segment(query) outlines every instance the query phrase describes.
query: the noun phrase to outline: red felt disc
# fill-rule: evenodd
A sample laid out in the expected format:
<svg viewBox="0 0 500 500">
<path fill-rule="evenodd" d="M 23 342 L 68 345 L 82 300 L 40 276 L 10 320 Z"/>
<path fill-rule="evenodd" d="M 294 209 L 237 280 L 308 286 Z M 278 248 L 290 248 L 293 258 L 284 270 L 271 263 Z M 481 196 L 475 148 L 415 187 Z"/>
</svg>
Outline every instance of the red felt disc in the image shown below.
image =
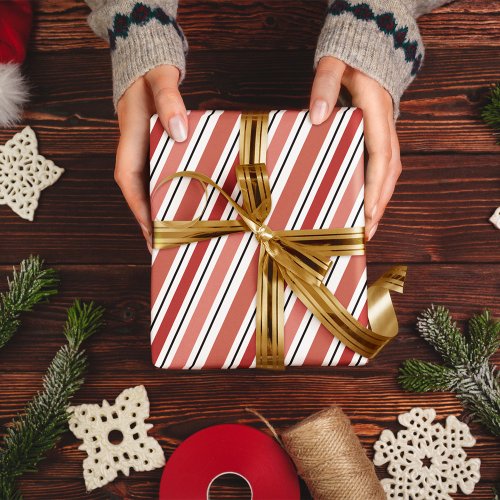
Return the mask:
<svg viewBox="0 0 500 500">
<path fill-rule="evenodd" d="M 213 480 L 226 473 L 239 474 L 250 484 L 253 500 L 300 500 L 300 489 L 297 474 L 292 462 L 286 453 L 274 439 L 252 427 L 236 424 L 226 424 L 209 427 L 194 434 L 184 441 L 171 456 L 164 469 L 160 487 L 160 500 L 204 500 L 208 498 L 208 493 Z"/>
</svg>

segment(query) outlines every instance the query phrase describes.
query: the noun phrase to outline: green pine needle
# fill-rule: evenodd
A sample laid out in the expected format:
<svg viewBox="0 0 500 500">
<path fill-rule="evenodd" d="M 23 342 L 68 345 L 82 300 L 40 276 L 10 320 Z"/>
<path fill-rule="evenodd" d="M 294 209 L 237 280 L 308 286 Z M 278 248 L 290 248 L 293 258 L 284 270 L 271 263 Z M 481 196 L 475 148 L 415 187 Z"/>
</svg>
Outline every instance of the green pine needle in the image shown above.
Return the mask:
<svg viewBox="0 0 500 500">
<path fill-rule="evenodd" d="M 102 325 L 103 308 L 97 306 L 92 303 L 81 303 L 76 300 L 67 312 L 68 317 L 64 332 L 69 343 L 59 349 L 48 368 L 43 381 L 43 389 L 27 405 L 23 414 L 17 416 L 8 427 L 0 452 L 0 499 L 21 498 L 17 488 L 17 480 L 26 472 L 35 470 L 47 451 L 53 448 L 61 435 L 65 431 L 68 418 L 67 408 L 72 397 L 82 384 L 87 364 L 85 352 L 80 349 L 81 343 L 96 332 Z"/>
<path fill-rule="evenodd" d="M 433 363 L 412 359 L 405 362 L 404 369 L 401 373 L 399 380 L 405 389 L 415 392 L 442 391 L 446 391 L 455 387 L 458 381 L 455 371 L 445 366 Z"/>
<path fill-rule="evenodd" d="M 497 144 L 500 144 L 500 82 L 492 86 L 489 96 L 489 101 L 487 105 L 483 109 L 481 115 L 483 120 L 494 129 L 494 133 L 497 137 Z"/>
<path fill-rule="evenodd" d="M 82 343 L 95 333 L 102 325 L 102 316 L 104 311 L 102 307 L 95 306 L 93 302 L 89 303 L 81 303 L 77 299 L 67 313 L 67 321 L 64 328 L 64 334 L 68 341 L 68 344 L 74 349 L 78 349 Z"/>
<path fill-rule="evenodd" d="M 500 436 L 500 383 L 495 367 L 488 362 L 500 345 L 500 323 L 492 318 L 488 311 L 473 317 L 469 323 L 469 335 L 465 338 L 452 320 L 448 310 L 441 306 L 436 307 L 432 306 L 418 318 L 417 327 L 420 334 L 432 345 L 445 361 L 444 365 L 412 359 L 405 361 L 400 370 L 399 381 L 405 390 L 414 392 L 449 391 L 454 392 L 465 408 L 494 435 Z"/>
<path fill-rule="evenodd" d="M 493 321 L 488 311 L 483 314 L 475 316 L 470 320 L 469 325 L 468 357 L 471 364 L 480 368 L 484 360 L 488 360 L 500 347 L 500 339 L 498 322 Z"/>
<path fill-rule="evenodd" d="M 448 310 L 442 307 L 432 308 L 424 312 L 417 320 L 417 328 L 424 339 L 428 341 L 443 358 L 448 363 L 452 365 L 457 365 L 466 362 L 466 352 L 465 341 L 455 322 L 453 322 Z"/>
<path fill-rule="evenodd" d="M 8 280 L 8 290 L 5 294 L 0 294 L 0 348 L 2 348 L 12 337 L 18 329 L 20 325 L 20 317 L 21 313 L 29 311 L 38 303 L 57 293 L 58 278 L 55 270 L 51 269 L 47 269 L 43 267 L 43 260 L 35 256 L 30 256 L 29 258 L 21 262 L 19 271 L 14 270 L 12 278 Z"/>
</svg>

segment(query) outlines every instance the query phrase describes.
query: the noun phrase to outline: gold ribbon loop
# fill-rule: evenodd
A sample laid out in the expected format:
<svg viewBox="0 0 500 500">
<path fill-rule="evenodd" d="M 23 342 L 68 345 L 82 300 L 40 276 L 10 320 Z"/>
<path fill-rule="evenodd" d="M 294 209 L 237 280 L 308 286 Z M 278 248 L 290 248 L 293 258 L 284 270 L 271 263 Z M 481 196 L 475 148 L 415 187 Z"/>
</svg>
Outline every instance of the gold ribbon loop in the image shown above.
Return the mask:
<svg viewBox="0 0 500 500">
<path fill-rule="evenodd" d="M 271 209 L 271 195 L 267 170 L 264 164 L 247 165 L 239 164 L 236 168 L 236 175 L 237 181 L 242 193 L 243 205 L 247 210 L 251 216 L 253 220 L 263 222 L 269 214 Z"/>
<path fill-rule="evenodd" d="M 243 202 L 241 207 L 219 186 L 208 177 L 200 173 L 190 171 L 178 172 L 167 177 L 160 182 L 151 195 L 161 186 L 175 178 L 186 177 L 201 182 L 206 194 L 209 186 L 217 190 L 237 212 L 241 220 L 216 221 L 195 219 L 191 221 L 154 221 L 153 246 L 158 249 L 168 248 L 234 233 L 252 231 L 260 245 L 256 309 L 256 365 L 261 368 L 284 369 L 284 282 L 328 330 L 346 345 L 361 355 L 372 358 L 391 340 L 397 335 L 398 327 L 396 316 L 389 291 L 402 293 L 406 272 L 406 266 L 397 266 L 379 278 L 368 290 L 368 307 L 371 329 L 365 327 L 348 312 L 324 284 L 323 280 L 330 269 L 332 256 L 365 254 L 363 227 L 308 230 L 284 230 L 274 231 L 263 223 L 271 211 L 271 194 L 265 160 L 267 133 L 267 113 L 242 114 L 240 136 L 240 164 L 236 169 L 236 177 L 242 193 Z"/>
</svg>

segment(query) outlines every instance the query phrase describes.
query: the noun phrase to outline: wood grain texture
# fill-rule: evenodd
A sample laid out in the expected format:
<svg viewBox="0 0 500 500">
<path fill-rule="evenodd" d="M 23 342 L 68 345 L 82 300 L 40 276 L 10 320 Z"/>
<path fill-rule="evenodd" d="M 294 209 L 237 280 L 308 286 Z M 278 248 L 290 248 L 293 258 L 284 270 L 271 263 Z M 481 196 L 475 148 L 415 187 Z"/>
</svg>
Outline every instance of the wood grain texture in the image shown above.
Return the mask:
<svg viewBox="0 0 500 500">
<path fill-rule="evenodd" d="M 437 48 L 428 50 L 426 62 L 419 77 L 409 88 L 403 99 L 398 127 L 402 153 L 443 153 L 500 152 L 500 147 L 496 145 L 491 131 L 480 119 L 480 110 L 483 105 L 491 83 L 499 78 L 500 52 L 495 47 Z M 33 88 L 33 98 L 26 115 L 26 121 L 36 129 L 46 154 L 53 155 L 63 150 L 88 159 L 89 149 L 96 154 L 114 154 L 118 138 L 116 120 L 111 101 L 111 76 L 108 50 L 81 49 L 68 51 L 34 52 L 28 57 L 27 68 Z M 188 76 L 181 88 L 188 109 L 307 108 L 312 80 L 313 50 L 274 50 L 261 52 L 249 49 L 245 51 L 203 52 L 193 51 L 188 59 Z M 8 139 L 14 130 L 0 130 L 0 143 Z"/>
<path fill-rule="evenodd" d="M 149 287 L 150 271 L 149 266 L 101 265 L 57 265 L 61 280 L 60 294 L 53 298 L 48 305 L 37 306 L 36 312 L 24 316 L 22 329 L 2 352 L 2 371 L 16 373 L 21 365 L 36 371 L 44 370 L 62 341 L 61 328 L 64 323 L 66 310 L 77 296 L 85 300 L 94 300 L 106 308 L 106 327 L 89 345 L 93 369 L 108 371 L 111 366 L 114 372 L 152 373 L 154 377 L 166 373 L 152 367 L 149 344 Z M 461 322 L 484 308 L 489 308 L 496 316 L 500 315 L 500 310 L 497 299 L 500 291 L 498 280 L 500 264 L 465 265 L 433 264 L 412 264 L 409 269 L 405 294 L 393 296 L 398 312 L 400 335 L 364 370 L 343 369 L 354 377 L 367 377 L 390 370 L 390 377 L 403 361 L 416 353 L 426 359 L 437 359 L 423 341 L 416 336 L 415 325 L 417 313 L 433 303 L 445 305 L 451 309 L 455 319 Z M 391 264 L 371 264 L 369 268 L 369 282 L 374 282 Z M 0 269 L 0 276 L 5 276 L 10 269 L 3 265 Z M 0 291 L 7 285 L 2 279 Z M 336 374 L 340 368 L 325 373 Z M 221 377 L 225 377 L 228 372 L 219 372 Z"/>
<path fill-rule="evenodd" d="M 275 0 L 266 3 L 256 0 L 180 0 L 178 19 L 188 39 L 191 51 L 219 51 L 232 47 L 236 50 L 250 49 L 267 52 L 277 45 L 288 49 L 315 48 L 317 38 L 321 29 L 327 6 L 326 0 Z M 446 5 L 421 19 L 421 32 L 427 47 L 443 47 L 498 46 L 497 22 L 498 8 L 493 0 L 462 0 L 458 5 Z M 40 2 L 38 6 L 37 29 L 33 38 L 33 44 L 37 51 L 45 51 L 92 48 L 97 49 L 106 47 L 105 42 L 96 37 L 85 22 L 89 10 L 83 3 L 76 0 L 60 0 L 56 2 Z M 246 29 L 234 29 L 244 25 Z M 74 36 L 75 29 L 79 36 Z"/>
<path fill-rule="evenodd" d="M 98 402 L 105 398 L 111 400 L 126 387 L 143 384 L 147 387 L 151 403 L 151 422 L 155 424 L 154 433 L 168 454 L 191 433 L 211 424 L 226 422 L 255 423 L 252 415 L 245 414 L 244 407 L 251 406 L 264 413 L 279 428 L 284 428 L 313 412 L 332 404 L 339 404 L 350 417 L 368 452 L 383 428 L 398 429 L 394 416 L 415 406 L 434 407 L 439 415 L 463 415 L 461 406 L 451 394 L 410 394 L 402 392 L 395 381 L 397 370 L 403 360 L 412 357 L 430 360 L 439 359 L 414 330 L 416 314 L 430 303 L 446 304 L 460 323 L 486 306 L 496 315 L 500 313 L 497 302 L 499 265 L 454 265 L 416 264 L 410 268 L 406 294 L 395 297 L 400 325 L 400 335 L 366 368 L 292 369 L 284 373 L 270 374 L 252 370 L 188 372 L 158 370 L 151 365 L 148 330 L 149 299 L 148 294 L 149 266 L 60 266 L 61 292 L 50 304 L 38 306 L 36 312 L 25 315 L 22 328 L 3 351 L 0 386 L 4 388 L 0 413 L 0 422 L 9 421 L 40 386 L 42 373 L 61 343 L 61 328 L 65 319 L 65 311 L 75 296 L 95 300 L 106 307 L 106 328 L 90 341 L 87 349 L 91 366 L 85 385 L 75 398 L 75 403 Z M 77 450 L 78 441 L 67 434 L 56 452 L 52 453 L 40 473 L 44 481 L 66 477 L 78 482 L 82 453 Z M 473 431 L 479 442 L 469 455 L 482 458 L 482 487 L 497 479 L 497 465 L 500 443 L 474 424 Z M 143 474 L 129 482 L 120 481 L 105 490 L 109 494 L 122 487 L 130 498 L 148 498 L 154 485 L 145 486 Z M 371 281 L 386 268 L 385 264 L 370 265 L 369 275 Z M 71 482 L 64 482 L 60 488 L 71 488 L 77 498 L 82 492 Z M 159 472 L 148 473 L 151 481 L 159 478 Z M 486 498 L 487 487 L 474 498 Z M 224 491 L 234 498 L 234 492 L 229 485 Z M 9 269 L 2 266 L 0 272 L 3 276 Z"/>
<path fill-rule="evenodd" d="M 490 84 L 500 79 L 500 4 L 490 0 L 459 0 L 422 17 L 419 24 L 427 50 L 423 70 L 404 96 L 398 127 L 405 169 L 374 241 L 368 247 L 370 282 L 394 263 L 407 262 L 410 266 L 405 295 L 395 297 L 401 333 L 367 368 L 292 369 L 282 373 L 262 373 L 251 370 L 192 372 L 165 371 L 154 368 L 149 357 L 149 256 L 137 226 L 113 180 L 114 154 L 119 134 L 111 100 L 111 73 L 107 45 L 93 34 L 86 24 L 87 9 L 81 0 L 40 1 L 36 3 L 35 29 L 25 68 L 33 93 L 24 118 L 36 131 L 42 153 L 66 169 L 63 178 L 43 193 L 34 224 L 21 220 L 6 207 L 0 205 L 0 291 L 4 291 L 11 266 L 32 253 L 39 254 L 61 272 L 61 293 L 23 318 L 22 328 L 0 354 L 0 426 L 10 421 L 41 386 L 42 375 L 62 342 L 61 330 L 67 308 L 77 296 L 106 306 L 106 327 L 87 344 L 90 368 L 85 385 L 75 398 L 75 404 L 114 399 L 124 388 L 144 383 L 151 401 L 152 434 L 159 440 L 168 457 L 185 438 L 208 425 L 235 421 L 264 428 L 244 407 L 259 409 L 280 430 L 331 404 L 339 404 L 349 416 L 369 456 L 382 428 L 399 429 L 395 416 L 415 406 L 434 407 L 441 419 L 450 413 L 468 419 L 453 394 L 410 394 L 402 391 L 395 380 L 401 362 L 410 357 L 437 361 L 437 356 L 415 331 L 416 314 L 432 303 L 448 305 L 461 326 L 469 316 L 486 307 L 499 316 L 500 235 L 487 220 L 498 203 L 500 183 L 499 158 L 500 148 L 478 116 Z M 326 1 L 273 0 L 182 0 L 178 16 L 190 42 L 187 78 L 181 89 L 188 108 L 306 108 L 312 79 L 312 57 L 326 8 Z M 103 489 L 86 495 L 80 468 L 85 454 L 77 449 L 79 442 L 68 431 L 35 474 L 26 474 L 21 486 L 26 499 L 156 499 L 162 470 L 122 476 Z M 500 443 L 477 424 L 471 424 L 478 443 L 467 453 L 482 460 L 482 480 L 469 498 L 490 500 L 492 484 L 499 481 Z M 246 498 L 240 482 L 228 479 L 217 486 L 215 498 Z M 18 128 L 0 130 L 0 144 L 9 138 Z M 303 484 L 303 498 L 309 498 Z"/>
<path fill-rule="evenodd" d="M 497 203 L 500 184 L 500 170 L 498 166 L 498 155 L 411 155 L 404 158 L 404 170 L 376 237 L 367 247 L 369 262 L 474 262 L 480 257 L 482 262 L 499 262 L 500 232 L 495 231 L 488 219 Z M 138 227 L 113 179 L 114 158 L 110 156 L 73 157 L 60 154 L 49 155 L 66 170 L 60 181 L 43 192 L 34 224 L 20 219 L 7 206 L 0 206 L 2 221 L 0 228 L 0 253 L 4 263 L 18 263 L 20 255 L 26 255 L 32 252 L 43 255 L 48 262 L 59 264 L 80 262 L 109 264 L 116 263 L 148 264 L 150 257 Z M 51 144 L 51 138 L 44 138 L 42 151 Z"/>
</svg>

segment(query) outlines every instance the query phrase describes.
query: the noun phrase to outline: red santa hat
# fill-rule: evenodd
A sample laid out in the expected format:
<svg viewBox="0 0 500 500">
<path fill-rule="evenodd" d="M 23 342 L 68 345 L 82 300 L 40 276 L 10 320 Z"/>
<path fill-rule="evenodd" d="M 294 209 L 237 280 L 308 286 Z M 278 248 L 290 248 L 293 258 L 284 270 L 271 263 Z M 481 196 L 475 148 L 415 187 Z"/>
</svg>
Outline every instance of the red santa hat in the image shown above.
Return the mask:
<svg viewBox="0 0 500 500">
<path fill-rule="evenodd" d="M 20 69 L 26 55 L 26 49 L 32 25 L 32 9 L 30 0 L 10 0 L 0 1 L 0 127 L 11 125 L 20 119 L 23 104 L 27 101 L 28 95 L 27 83 L 22 74 Z"/>
</svg>

